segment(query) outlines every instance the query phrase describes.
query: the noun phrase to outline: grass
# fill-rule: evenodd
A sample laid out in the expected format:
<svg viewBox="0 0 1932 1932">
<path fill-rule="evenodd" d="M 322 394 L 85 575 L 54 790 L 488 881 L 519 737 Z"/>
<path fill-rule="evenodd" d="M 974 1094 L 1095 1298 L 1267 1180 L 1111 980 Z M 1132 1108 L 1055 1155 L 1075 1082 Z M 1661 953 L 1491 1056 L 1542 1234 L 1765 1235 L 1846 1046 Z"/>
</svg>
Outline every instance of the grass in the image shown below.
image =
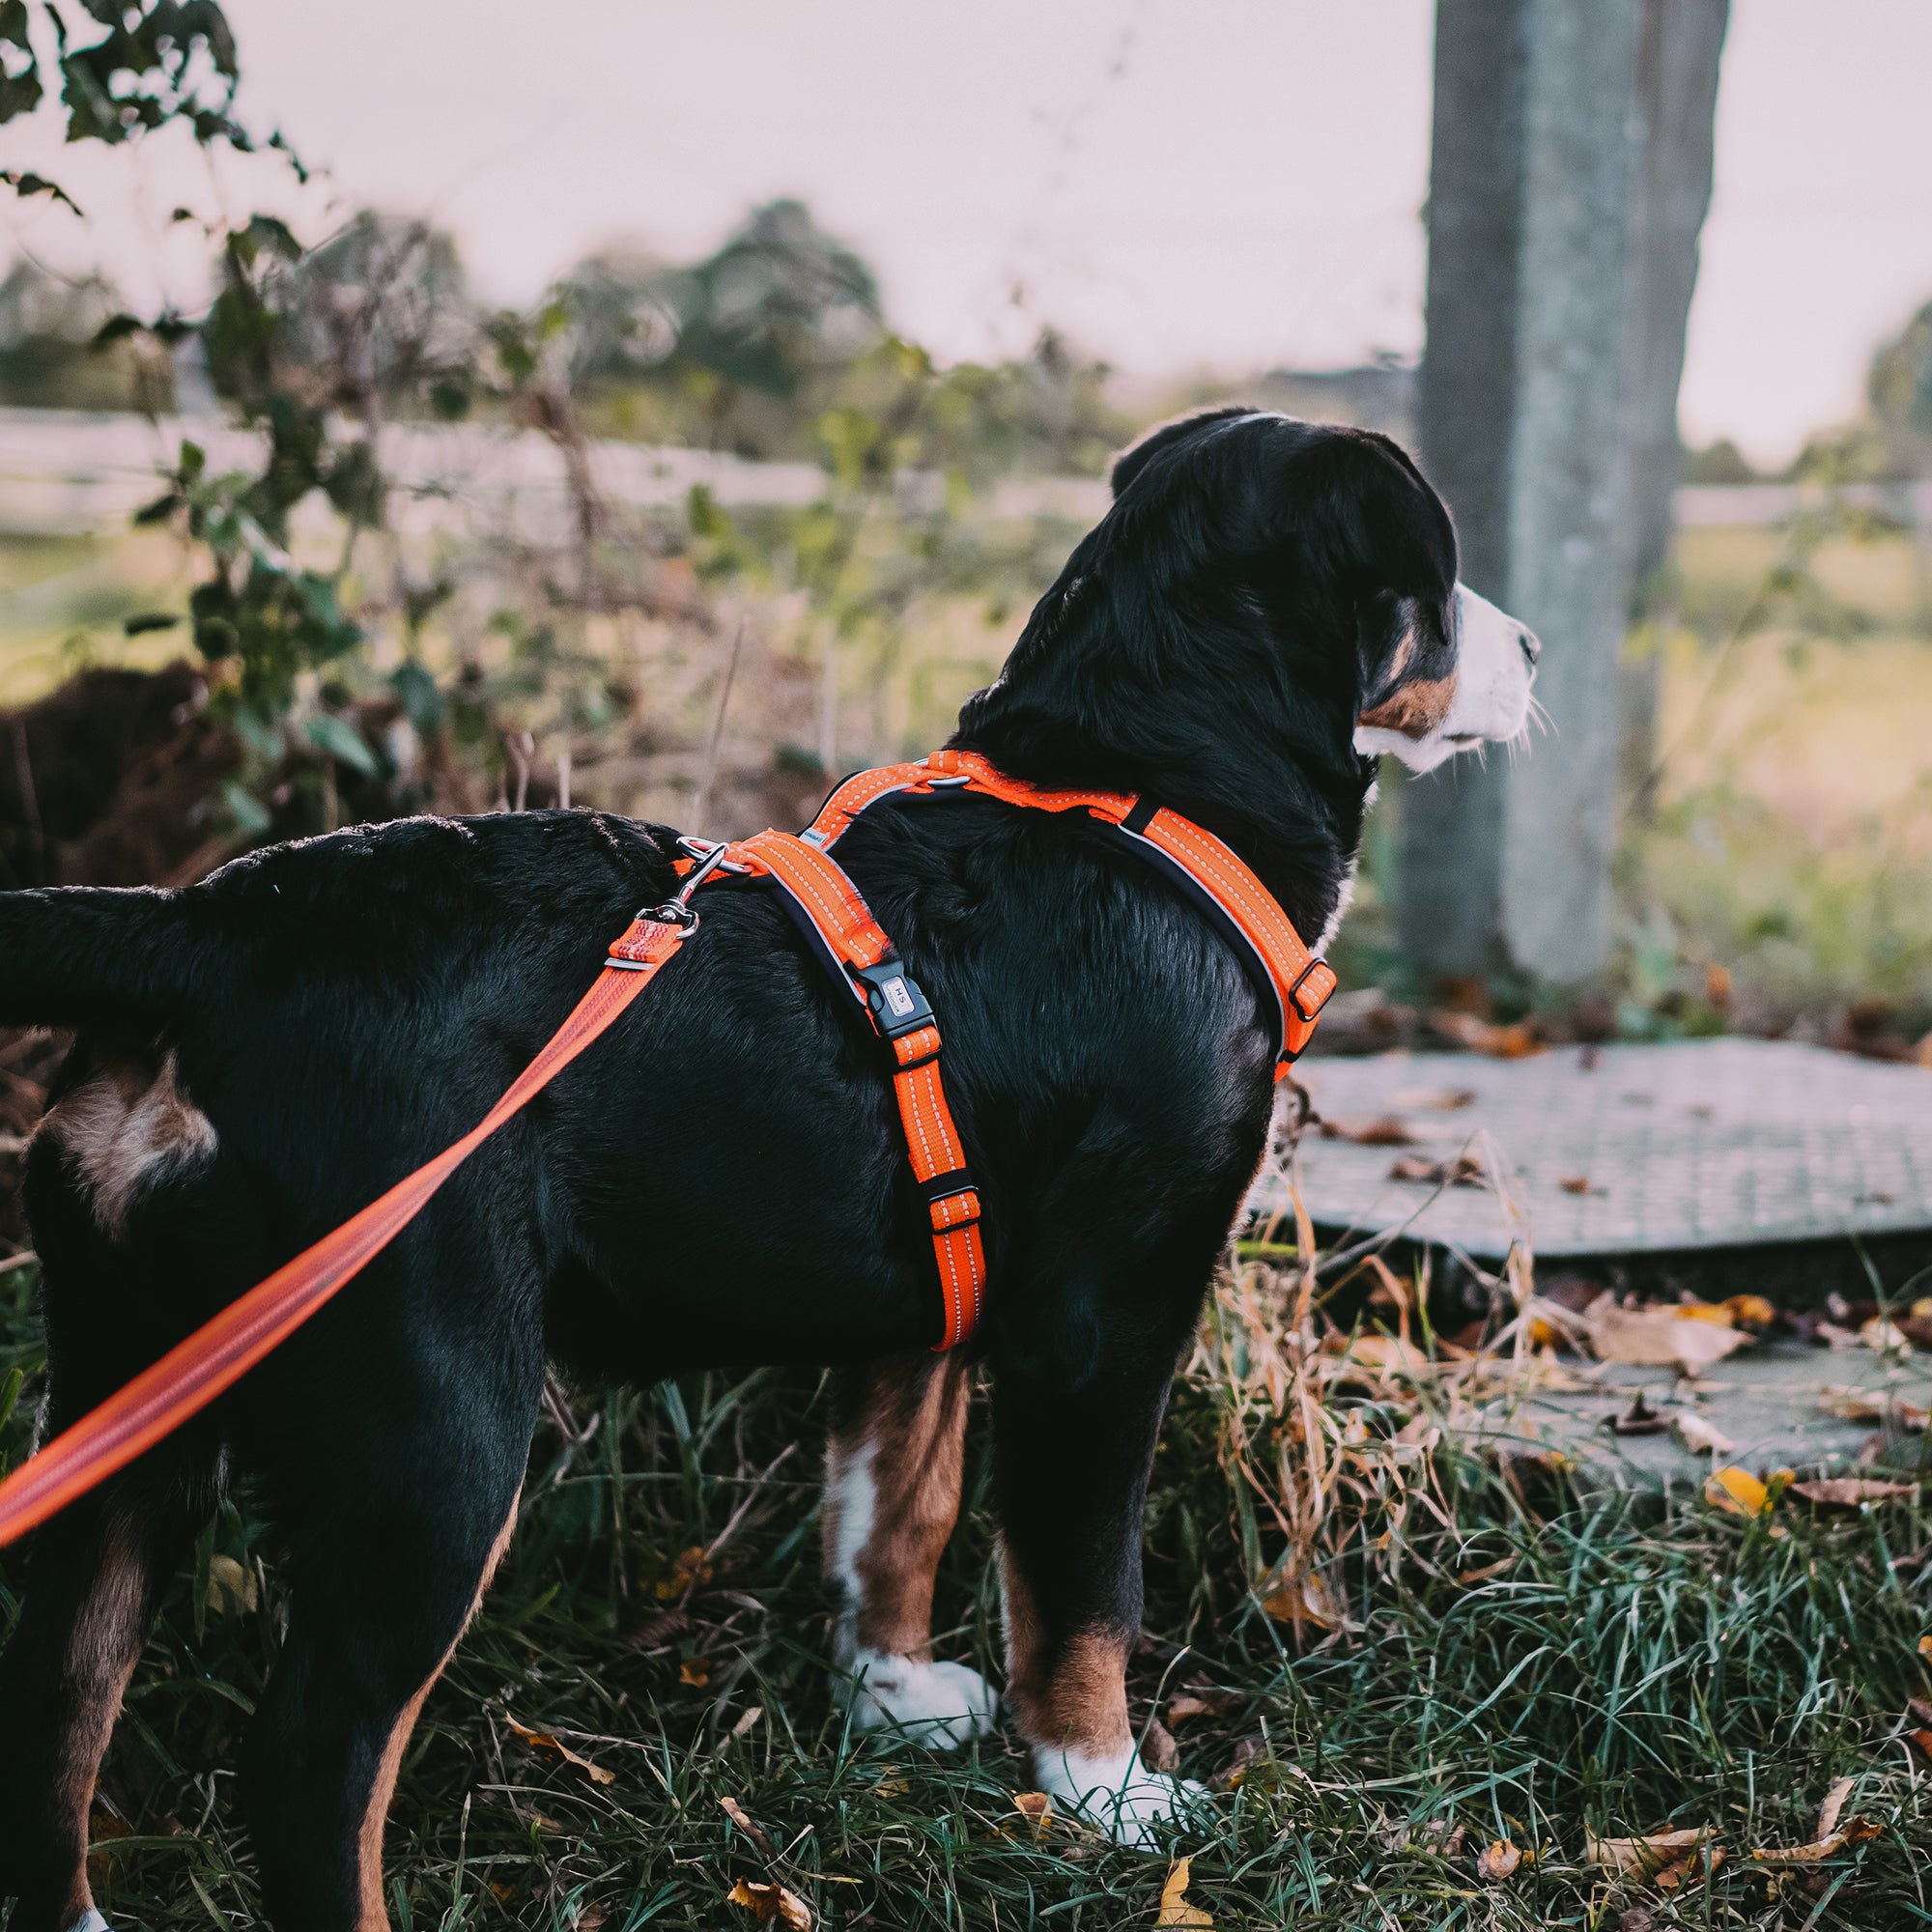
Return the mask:
<svg viewBox="0 0 1932 1932">
<path fill-rule="evenodd" d="M 1647 1506 L 1582 1497 L 1557 1469 L 1485 1467 L 1387 1434 L 1413 1399 L 1364 1401 L 1336 1384 L 1323 1416 L 1330 1477 L 1320 1547 L 1336 1633 L 1273 1622 L 1250 1586 L 1313 1492 L 1296 1489 L 1295 1388 L 1266 1393 L 1265 1334 L 1231 1332 L 1242 1299 L 1229 1284 L 1174 1395 L 1147 1528 L 1150 1639 L 1131 1667 L 1135 1716 L 1146 1724 L 1183 1688 L 1206 1711 L 1175 1724 L 1182 1771 L 1218 1785 L 1211 1811 L 1172 1844 L 1193 1860 L 1189 1898 L 1222 1927 L 1503 1928 L 1666 1925 L 1872 1928 L 1932 1923 L 1932 1808 L 1903 1711 L 1927 1681 L 1918 1653 L 1932 1513 L 1916 1499 L 1838 1521 L 1738 1520 L 1683 1493 Z M 513 1552 L 427 1711 L 405 1764 L 390 1831 L 391 1917 L 398 1928 L 753 1925 L 724 1896 L 737 1877 L 781 1881 L 829 1927 L 1110 1928 L 1154 1923 L 1169 1860 L 1121 1852 L 1064 1823 L 1037 1830 L 1012 1804 L 1031 1777 L 1006 1733 L 955 1759 L 849 1738 L 826 1690 L 813 1479 L 823 1391 L 812 1375 L 764 1372 L 557 1399 L 546 1407 Z M 131 1691 L 97 1808 L 97 1890 L 120 1926 L 250 1926 L 257 1898 L 228 1768 L 276 1646 L 286 1568 L 267 1511 L 244 1490 L 175 1579 Z M 999 1669 L 982 1432 L 976 1427 L 967 1512 L 940 1582 L 941 1652 Z M 1665 1826 L 1715 1826 L 1731 1855 L 1709 1882 L 1668 1896 L 1585 1864 L 1585 1840 Z M 1882 1835 L 1820 1866 L 1808 1886 L 1753 1868 L 1750 1847 L 1804 1843 L 1826 1787 L 1843 1776 Z M 0 1278 L 5 1360 L 26 1377 L 5 1441 L 19 1455 L 41 1361 L 25 1271 Z M 1503 1885 L 1476 1877 L 1475 1848 L 1501 1836 L 1538 1854 Z M 727 1796 L 769 1836 L 767 1857 L 724 1811 Z M 548 1734 L 598 1769 L 594 1776 L 522 1733 Z M 21 1577 L 0 1572 L 0 1610 L 11 1621 Z"/>
</svg>

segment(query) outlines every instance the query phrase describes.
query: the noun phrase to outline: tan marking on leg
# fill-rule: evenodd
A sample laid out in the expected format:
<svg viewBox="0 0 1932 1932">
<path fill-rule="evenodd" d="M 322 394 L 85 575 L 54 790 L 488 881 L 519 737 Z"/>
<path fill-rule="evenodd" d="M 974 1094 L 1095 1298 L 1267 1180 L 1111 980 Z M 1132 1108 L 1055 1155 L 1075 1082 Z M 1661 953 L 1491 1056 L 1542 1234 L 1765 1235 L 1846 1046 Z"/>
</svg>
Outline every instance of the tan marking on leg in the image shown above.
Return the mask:
<svg viewBox="0 0 1932 1932">
<path fill-rule="evenodd" d="M 1078 1753 L 1087 1758 L 1112 1757 L 1131 1750 L 1133 1741 L 1123 1683 L 1135 1634 L 1100 1626 L 1072 1633 L 1053 1653 L 1046 1643 L 1033 1597 L 1005 1545 L 1001 1551 L 1008 1646 L 1008 1700 L 1027 1740 L 1035 1746 Z"/>
<path fill-rule="evenodd" d="M 1432 680 L 1417 680 L 1403 686 L 1376 707 L 1361 714 L 1357 724 L 1367 727 L 1393 729 L 1417 740 L 1425 737 L 1440 725 L 1450 711 L 1457 686 L 1457 674 L 1453 670 L 1444 677 Z"/>
<path fill-rule="evenodd" d="M 179 1083 L 175 1056 L 169 1052 L 156 1069 L 129 1057 L 113 1057 L 50 1109 L 36 1131 L 57 1146 L 70 1168 L 89 1190 L 97 1222 L 111 1239 L 125 1236 L 128 1213 L 142 1187 L 165 1165 L 212 1155 L 218 1142 L 213 1123 L 186 1096 Z"/>
<path fill-rule="evenodd" d="M 839 1625 L 844 1662 L 857 1648 L 930 1662 L 931 1605 L 937 1567 L 957 1519 L 963 1471 L 963 1440 L 971 1393 L 964 1360 L 950 1355 L 940 1360 L 897 1358 L 870 1368 L 860 1421 L 829 1442 L 825 1535 L 828 1565 L 847 1596 Z"/>
<path fill-rule="evenodd" d="M 69 1703 L 62 1759 L 55 1772 L 57 1807 L 71 1817 L 75 1840 L 85 1847 L 96 1781 L 145 1638 L 148 1575 L 134 1545 L 116 1533 L 106 1543 L 91 1593 L 71 1631 L 65 1666 Z M 73 1890 L 64 1908 L 66 1924 L 77 1923 L 95 1905 L 84 1863 L 75 1871 Z"/>
<path fill-rule="evenodd" d="M 389 1932 L 390 1924 L 383 1892 L 383 1844 L 385 1823 L 405 1750 L 427 1697 L 446 1666 L 482 1600 L 512 1537 L 518 1515 L 518 1501 L 513 1498 L 507 1518 L 493 1546 L 461 1628 L 427 1678 L 400 1712 L 384 1746 L 358 1835 L 360 1898 L 356 1932 Z"/>
</svg>

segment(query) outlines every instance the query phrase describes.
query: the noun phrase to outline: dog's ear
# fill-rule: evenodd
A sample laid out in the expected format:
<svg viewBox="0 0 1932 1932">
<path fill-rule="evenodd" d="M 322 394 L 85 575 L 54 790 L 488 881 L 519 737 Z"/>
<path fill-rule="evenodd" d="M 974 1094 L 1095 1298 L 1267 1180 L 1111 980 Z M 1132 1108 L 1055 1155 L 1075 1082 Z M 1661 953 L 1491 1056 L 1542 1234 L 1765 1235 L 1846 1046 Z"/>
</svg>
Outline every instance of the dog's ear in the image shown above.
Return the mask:
<svg viewBox="0 0 1932 1932">
<path fill-rule="evenodd" d="M 1353 614 L 1360 723 L 1418 736 L 1434 728 L 1447 711 L 1455 690 L 1457 647 L 1455 629 L 1457 546 L 1453 524 L 1439 497 L 1399 445 L 1377 433 L 1351 430 L 1332 433 L 1290 460 L 1284 481 L 1285 514 L 1291 525 L 1291 543 L 1302 570 L 1326 582 Z"/>
</svg>

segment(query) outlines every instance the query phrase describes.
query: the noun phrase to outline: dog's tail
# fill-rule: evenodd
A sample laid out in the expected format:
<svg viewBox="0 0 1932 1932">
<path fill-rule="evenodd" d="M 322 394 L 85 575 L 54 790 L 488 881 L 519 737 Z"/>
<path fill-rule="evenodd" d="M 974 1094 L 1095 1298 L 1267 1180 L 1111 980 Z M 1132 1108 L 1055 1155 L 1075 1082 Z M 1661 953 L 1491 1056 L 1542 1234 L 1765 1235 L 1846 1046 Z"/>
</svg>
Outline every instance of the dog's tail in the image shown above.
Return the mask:
<svg viewBox="0 0 1932 1932">
<path fill-rule="evenodd" d="M 215 969 L 214 950 L 178 893 L 164 890 L 74 887 L 0 893 L 0 1025 L 64 1027 L 158 1027 L 210 996 Z"/>
</svg>

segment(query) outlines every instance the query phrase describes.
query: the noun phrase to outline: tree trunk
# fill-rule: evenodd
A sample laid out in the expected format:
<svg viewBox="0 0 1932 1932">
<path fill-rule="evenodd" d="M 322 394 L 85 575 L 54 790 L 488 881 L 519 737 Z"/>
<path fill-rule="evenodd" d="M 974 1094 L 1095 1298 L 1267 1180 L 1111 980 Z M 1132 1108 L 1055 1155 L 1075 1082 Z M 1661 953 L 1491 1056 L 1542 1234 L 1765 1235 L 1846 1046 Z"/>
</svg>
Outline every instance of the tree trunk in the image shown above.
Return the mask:
<svg viewBox="0 0 1932 1932">
<path fill-rule="evenodd" d="M 1670 75 L 1672 15 L 1709 11 L 1714 0 L 1438 0 L 1426 348 L 1417 390 L 1421 459 L 1458 517 L 1465 581 L 1529 623 L 1546 644 L 1537 692 L 1554 728 L 1516 763 L 1494 752 L 1481 766 L 1466 757 L 1403 788 L 1398 917 L 1408 954 L 1427 979 L 1515 974 L 1556 984 L 1587 983 L 1606 968 L 1611 938 L 1609 880 L 1617 753 L 1617 674 L 1637 543 L 1632 477 L 1641 436 L 1657 442 L 1655 392 L 1667 379 L 1674 469 L 1674 398 L 1684 332 L 1680 309 L 1672 352 L 1663 318 L 1671 300 L 1688 304 L 1688 277 L 1635 267 L 1656 235 L 1682 236 L 1681 199 L 1652 204 L 1644 135 L 1667 117 L 1641 110 L 1645 73 L 1692 126 L 1696 76 Z"/>
</svg>

